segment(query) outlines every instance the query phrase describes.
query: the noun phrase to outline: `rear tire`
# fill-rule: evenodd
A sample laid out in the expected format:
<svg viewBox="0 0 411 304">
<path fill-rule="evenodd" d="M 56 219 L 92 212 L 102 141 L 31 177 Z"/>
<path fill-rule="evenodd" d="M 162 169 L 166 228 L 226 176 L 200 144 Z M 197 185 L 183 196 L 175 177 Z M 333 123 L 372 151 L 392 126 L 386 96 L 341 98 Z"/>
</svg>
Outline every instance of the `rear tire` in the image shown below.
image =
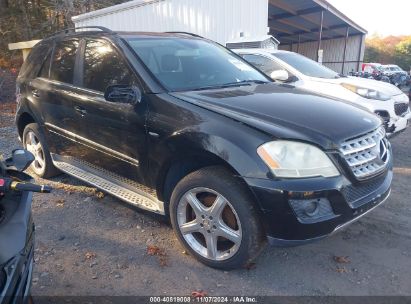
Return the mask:
<svg viewBox="0 0 411 304">
<path fill-rule="evenodd" d="M 179 240 L 186 249 L 199 261 L 213 268 L 226 269 L 232 269 L 244 266 L 255 258 L 260 252 L 265 239 L 258 211 L 253 198 L 243 181 L 237 178 L 229 171 L 221 167 L 206 167 L 192 173 L 183 178 L 176 186 L 171 196 L 170 213 L 172 225 Z"/>
<path fill-rule="evenodd" d="M 24 148 L 31 152 L 34 155 L 35 159 L 30 166 L 34 173 L 40 177 L 45 178 L 49 178 L 54 176 L 60 173 L 58 169 L 54 166 L 47 146 L 44 138 L 37 123 L 30 123 L 24 128 L 22 139 Z"/>
</svg>

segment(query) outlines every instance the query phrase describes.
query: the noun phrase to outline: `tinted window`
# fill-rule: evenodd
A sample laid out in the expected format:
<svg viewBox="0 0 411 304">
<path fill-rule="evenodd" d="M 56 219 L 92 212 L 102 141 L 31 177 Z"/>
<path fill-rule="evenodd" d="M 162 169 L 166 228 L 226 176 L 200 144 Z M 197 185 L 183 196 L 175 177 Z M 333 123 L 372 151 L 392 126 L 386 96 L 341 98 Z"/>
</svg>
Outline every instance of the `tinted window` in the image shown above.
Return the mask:
<svg viewBox="0 0 411 304">
<path fill-rule="evenodd" d="M 288 52 L 280 52 L 276 53 L 271 54 L 278 58 L 294 68 L 303 74 L 312 77 L 331 79 L 339 78 L 340 77 L 337 73 L 318 63 L 304 56 L 300 55 L 296 53 Z"/>
<path fill-rule="evenodd" d="M 128 66 L 125 61 L 116 50 L 112 47 L 110 43 L 102 40 L 89 40 L 86 44 L 84 63 L 84 87 L 97 91 L 104 92 L 107 86 L 116 84 L 133 85 L 138 85 L 133 73 Z"/>
<path fill-rule="evenodd" d="M 167 88 L 171 91 L 179 91 L 220 87 L 225 85 L 236 86 L 237 82 L 244 86 L 244 82 L 251 81 L 267 82 L 269 81 L 262 73 L 258 71 L 250 64 L 234 55 L 225 48 L 219 45 L 204 40 L 196 39 L 188 39 L 175 37 L 169 38 L 138 38 L 126 37 L 127 41 L 154 76 Z"/>
<path fill-rule="evenodd" d="M 44 60 L 51 47 L 48 42 L 39 42 L 33 49 L 29 54 L 28 58 L 25 60 L 20 70 L 19 77 L 35 78 L 37 76 L 41 66 L 42 66 Z"/>
<path fill-rule="evenodd" d="M 74 69 L 78 44 L 78 40 L 68 40 L 57 43 L 55 49 L 54 53 L 53 60 L 50 72 L 50 77 L 51 79 L 71 84 L 73 83 Z"/>
<path fill-rule="evenodd" d="M 274 61 L 268 58 L 259 55 L 255 55 L 247 54 L 246 55 L 242 55 L 242 57 L 259 69 L 269 76 L 273 72 L 279 70 L 284 70 L 284 68 L 282 67 Z"/>
</svg>

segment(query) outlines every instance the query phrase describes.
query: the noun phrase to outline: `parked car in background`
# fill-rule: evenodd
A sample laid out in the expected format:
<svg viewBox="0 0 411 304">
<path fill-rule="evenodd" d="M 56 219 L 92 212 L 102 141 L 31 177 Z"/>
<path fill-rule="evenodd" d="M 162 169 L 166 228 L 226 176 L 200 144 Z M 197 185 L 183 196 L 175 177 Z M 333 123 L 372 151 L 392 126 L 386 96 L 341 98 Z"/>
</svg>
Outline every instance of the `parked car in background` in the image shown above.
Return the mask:
<svg viewBox="0 0 411 304">
<path fill-rule="evenodd" d="M 390 82 L 394 85 L 400 88 L 409 84 L 410 80 L 410 77 L 407 72 L 400 68 L 399 66 L 395 65 L 385 65 L 383 66 L 384 70 L 384 75 L 390 78 Z"/>
<path fill-rule="evenodd" d="M 362 66 L 362 71 L 365 72 L 372 74 L 382 73 L 385 70 L 382 64 L 378 63 L 363 63 Z"/>
<path fill-rule="evenodd" d="M 299 244 L 325 237 L 364 215 L 388 198 L 392 179 L 392 151 L 380 119 L 373 114 L 345 103 L 302 91 L 292 86 L 277 84 L 244 60 L 218 44 L 194 35 L 178 33 L 117 33 L 103 28 L 83 29 L 47 38 L 36 45 L 22 68 L 17 81 L 18 105 L 16 120 L 19 135 L 26 147 L 34 142 L 36 160 L 31 168 L 40 176 L 49 177 L 61 170 L 95 186 L 139 208 L 169 217 L 178 238 L 189 253 L 207 265 L 219 268 L 234 268 L 243 266 L 256 256 L 266 240 L 273 244 Z"/>
<path fill-rule="evenodd" d="M 391 81 L 389 77 L 384 74 L 385 69 L 384 69 L 383 65 L 382 65 L 378 63 L 363 63 L 362 66 L 362 71 L 360 72 L 353 72 L 353 71 L 348 75 L 359 77 L 371 79 L 382 81 L 390 83 Z"/>
<path fill-rule="evenodd" d="M 304 90 L 347 101 L 366 109 L 378 115 L 383 119 L 386 132 L 391 136 L 405 129 L 411 116 L 408 96 L 399 89 L 391 84 L 375 80 L 341 75 L 314 61 L 297 53 L 285 51 L 264 49 L 235 49 L 234 51 L 275 80 L 284 83 L 291 84 Z"/>
<path fill-rule="evenodd" d="M 394 74 L 398 74 L 407 75 L 407 72 L 405 71 L 397 65 L 389 64 L 391 65 L 383 65 L 382 67 L 384 68 L 384 72 L 388 75 Z"/>
</svg>

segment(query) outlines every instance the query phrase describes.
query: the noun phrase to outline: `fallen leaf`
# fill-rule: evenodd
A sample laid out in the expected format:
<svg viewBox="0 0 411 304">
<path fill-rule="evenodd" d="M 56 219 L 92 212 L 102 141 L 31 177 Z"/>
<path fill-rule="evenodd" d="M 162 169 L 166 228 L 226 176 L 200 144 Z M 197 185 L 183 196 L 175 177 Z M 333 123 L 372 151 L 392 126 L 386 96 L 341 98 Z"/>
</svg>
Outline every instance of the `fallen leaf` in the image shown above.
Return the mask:
<svg viewBox="0 0 411 304">
<path fill-rule="evenodd" d="M 165 267 L 163 266 L 168 266 L 168 257 L 164 249 L 161 248 L 155 245 L 148 245 L 147 248 L 147 254 L 151 256 L 157 256 L 160 266 Z"/>
<path fill-rule="evenodd" d="M 56 201 L 56 206 L 59 207 L 64 207 L 65 200 L 64 199 L 60 199 Z"/>
<path fill-rule="evenodd" d="M 96 253 L 92 252 L 86 252 L 85 255 L 86 260 L 88 260 L 96 258 Z"/>
<path fill-rule="evenodd" d="M 207 292 L 206 292 L 202 290 L 198 291 L 193 291 L 191 294 L 192 297 L 196 298 L 200 298 L 205 297 L 207 296 Z"/>
<path fill-rule="evenodd" d="M 151 256 L 157 255 L 161 250 L 158 246 L 153 245 L 149 245 L 148 247 L 147 245 L 147 254 Z"/>
<path fill-rule="evenodd" d="M 336 270 L 338 273 L 347 273 L 347 271 L 345 267 L 337 267 Z"/>
<path fill-rule="evenodd" d="M 103 192 L 99 191 L 98 190 L 95 194 L 96 197 L 100 199 L 104 198 L 105 194 Z"/>
<path fill-rule="evenodd" d="M 333 258 L 335 262 L 340 263 L 350 263 L 349 257 L 347 256 L 334 256 Z"/>
</svg>

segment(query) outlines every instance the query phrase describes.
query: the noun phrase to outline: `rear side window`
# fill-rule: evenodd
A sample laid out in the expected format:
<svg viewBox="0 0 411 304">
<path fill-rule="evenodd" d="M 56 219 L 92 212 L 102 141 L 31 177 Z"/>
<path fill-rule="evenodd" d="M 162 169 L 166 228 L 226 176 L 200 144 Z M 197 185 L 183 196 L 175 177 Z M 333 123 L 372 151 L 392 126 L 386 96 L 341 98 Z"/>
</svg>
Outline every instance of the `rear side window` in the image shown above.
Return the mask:
<svg viewBox="0 0 411 304">
<path fill-rule="evenodd" d="M 255 55 L 247 54 L 246 55 L 242 55 L 243 58 L 262 71 L 267 75 L 269 75 L 273 72 L 279 70 L 285 70 L 281 66 L 274 61 L 268 58 L 259 55 Z"/>
<path fill-rule="evenodd" d="M 54 51 L 52 63 L 50 71 L 50 78 L 62 82 L 72 84 L 73 82 L 75 62 L 76 60 L 76 55 L 79 43 L 78 40 L 71 39 L 71 40 L 62 41 L 57 43 Z"/>
<path fill-rule="evenodd" d="M 114 48 L 109 42 L 102 40 L 88 40 L 86 44 L 84 62 L 84 73 L 83 86 L 86 88 L 102 92 L 106 90 L 107 86 L 116 84 L 131 85 L 137 85 L 137 81 L 133 73 L 123 58 Z"/>
<path fill-rule="evenodd" d="M 34 47 L 27 58 L 24 62 L 20 70 L 19 77 L 32 79 L 36 77 L 42 65 L 45 58 L 49 51 L 52 46 L 49 42 L 40 42 Z"/>
</svg>

